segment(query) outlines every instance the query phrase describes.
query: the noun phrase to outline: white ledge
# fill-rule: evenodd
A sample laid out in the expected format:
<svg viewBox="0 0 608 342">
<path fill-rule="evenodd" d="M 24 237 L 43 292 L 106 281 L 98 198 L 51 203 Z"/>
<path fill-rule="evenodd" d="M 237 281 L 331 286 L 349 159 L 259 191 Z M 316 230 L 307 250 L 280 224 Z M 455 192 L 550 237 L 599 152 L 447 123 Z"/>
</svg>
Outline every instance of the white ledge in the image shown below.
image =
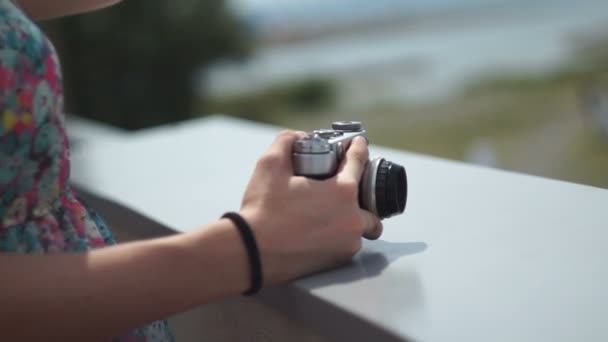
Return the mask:
<svg viewBox="0 0 608 342">
<path fill-rule="evenodd" d="M 608 190 L 485 168 L 413 154 L 371 145 L 371 154 L 384 156 L 406 166 L 409 180 L 409 196 L 405 214 L 385 221 L 385 233 L 381 241 L 365 242 L 364 247 L 351 266 L 304 279 L 284 288 L 269 289 L 259 296 L 261 300 L 337 340 L 502 341 L 608 341 L 608 328 L 605 323 L 608 312 Z M 148 130 L 121 139 L 93 139 L 84 150 L 73 151 L 73 182 L 91 194 L 116 202 L 173 231 L 184 232 L 216 219 L 224 212 L 238 208 L 242 194 L 257 158 L 271 142 L 278 128 L 217 116 L 181 124 Z"/>
</svg>

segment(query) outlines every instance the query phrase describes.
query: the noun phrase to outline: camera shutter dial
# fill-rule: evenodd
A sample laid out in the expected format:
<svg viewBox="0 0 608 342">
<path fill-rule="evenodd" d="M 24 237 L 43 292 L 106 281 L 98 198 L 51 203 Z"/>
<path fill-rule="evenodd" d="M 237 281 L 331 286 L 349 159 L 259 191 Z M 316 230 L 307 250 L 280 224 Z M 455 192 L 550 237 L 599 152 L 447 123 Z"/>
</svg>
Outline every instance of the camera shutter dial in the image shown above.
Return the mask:
<svg viewBox="0 0 608 342">
<path fill-rule="evenodd" d="M 337 121 L 332 124 L 332 129 L 342 131 L 359 131 L 363 128 L 361 122 L 357 121 Z"/>
<path fill-rule="evenodd" d="M 338 137 L 343 135 L 343 133 L 342 132 L 331 129 L 321 129 L 313 131 L 316 136 L 317 135 L 322 138 L 327 139 Z"/>
</svg>

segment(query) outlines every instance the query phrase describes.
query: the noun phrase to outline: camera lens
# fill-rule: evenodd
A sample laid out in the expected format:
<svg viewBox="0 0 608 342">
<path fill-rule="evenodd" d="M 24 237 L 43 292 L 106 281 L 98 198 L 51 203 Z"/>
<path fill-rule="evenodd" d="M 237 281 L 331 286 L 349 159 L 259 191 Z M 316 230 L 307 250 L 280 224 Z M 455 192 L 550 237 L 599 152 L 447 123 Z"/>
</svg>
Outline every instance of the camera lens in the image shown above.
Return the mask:
<svg viewBox="0 0 608 342">
<path fill-rule="evenodd" d="M 404 212 L 407 198 L 407 175 L 404 167 L 400 165 L 386 160 L 381 157 L 369 162 L 360 184 L 360 196 L 359 201 L 362 208 L 372 212 L 382 219 L 384 219 Z"/>
<path fill-rule="evenodd" d="M 377 172 L 375 188 L 376 198 L 376 210 L 381 218 L 389 217 L 404 212 L 407 195 L 407 182 L 405 170 L 403 166 L 384 160 L 379 163 Z"/>
</svg>

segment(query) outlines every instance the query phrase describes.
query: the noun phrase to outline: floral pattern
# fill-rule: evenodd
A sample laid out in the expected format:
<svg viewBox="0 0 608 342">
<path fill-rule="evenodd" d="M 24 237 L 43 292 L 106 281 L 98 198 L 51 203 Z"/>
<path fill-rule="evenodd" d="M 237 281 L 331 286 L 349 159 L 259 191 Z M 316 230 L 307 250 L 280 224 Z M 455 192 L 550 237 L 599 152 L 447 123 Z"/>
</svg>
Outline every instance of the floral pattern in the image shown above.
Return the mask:
<svg viewBox="0 0 608 342">
<path fill-rule="evenodd" d="M 63 95 L 61 69 L 54 47 L 39 28 L 10 0 L 0 0 L 0 253 L 49 254 L 67 252 L 82 252 L 115 244 L 113 236 L 101 217 L 81 200 L 69 186 L 69 144 L 63 121 Z M 115 341 L 131 342 L 156 341 L 174 341 L 166 321 L 157 321 L 123 336 L 116 337 Z"/>
</svg>

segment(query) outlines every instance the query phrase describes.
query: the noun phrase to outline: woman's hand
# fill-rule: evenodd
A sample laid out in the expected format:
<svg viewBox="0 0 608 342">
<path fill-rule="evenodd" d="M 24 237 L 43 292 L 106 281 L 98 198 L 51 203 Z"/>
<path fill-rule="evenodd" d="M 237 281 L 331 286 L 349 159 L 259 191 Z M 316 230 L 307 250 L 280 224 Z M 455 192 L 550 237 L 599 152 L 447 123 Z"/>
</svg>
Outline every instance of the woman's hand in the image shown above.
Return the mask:
<svg viewBox="0 0 608 342">
<path fill-rule="evenodd" d="M 360 208 L 358 202 L 359 183 L 368 159 L 368 150 L 366 141 L 362 138 L 354 139 L 336 176 L 324 181 L 320 181 L 293 175 L 292 162 L 292 146 L 295 140 L 305 134 L 287 131 L 278 135 L 271 147 L 259 160 L 242 201 L 241 213 L 253 228 L 261 254 L 265 284 L 277 284 L 292 280 L 301 276 L 337 266 L 349 260 L 361 247 L 361 236 L 371 239 L 378 239 L 382 232 L 382 225 L 379 219 L 371 213 Z"/>
<path fill-rule="evenodd" d="M 249 286 L 247 254 L 238 232 L 229 220 L 217 220 L 191 232 L 103 248 L 83 253 L 68 253 L 50 256 L 36 255 L 0 254 L 0 273 L 3 277 L 0 283 L 0 320 L 6 340 L 44 340 L 77 341 L 107 340 L 130 329 L 212 301 L 245 291 Z M 243 199 L 241 213 L 252 227 L 260 250 L 265 286 L 283 283 L 308 274 L 337 266 L 347 261 L 360 249 L 362 236 L 372 239 L 378 238 L 382 231 L 380 220 L 358 206 L 358 184 L 368 158 L 367 145 L 363 139 L 353 141 L 337 175 L 325 181 L 319 181 L 293 175 L 291 161 L 292 145 L 299 134 L 287 131 L 279 135 L 268 151 L 260 159 Z M 23 322 L 32 322 L 30 329 L 22 329 Z M 103 320 L 104 329 L 97 329 Z"/>
</svg>

